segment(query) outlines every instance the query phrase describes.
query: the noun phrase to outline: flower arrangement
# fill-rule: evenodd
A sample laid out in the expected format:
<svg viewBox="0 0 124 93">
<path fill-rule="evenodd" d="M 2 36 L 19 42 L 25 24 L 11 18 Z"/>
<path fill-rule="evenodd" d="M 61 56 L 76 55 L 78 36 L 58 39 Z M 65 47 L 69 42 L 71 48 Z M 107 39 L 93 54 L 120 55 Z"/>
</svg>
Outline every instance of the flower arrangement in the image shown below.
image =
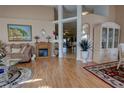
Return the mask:
<svg viewBox="0 0 124 93">
<path fill-rule="evenodd" d="M 57 39 L 57 35 L 58 35 L 56 31 L 53 31 L 53 35 L 55 36 L 55 39 Z"/>
<path fill-rule="evenodd" d="M 6 44 L 2 43 L 1 39 L 0 41 L 0 62 L 2 62 L 2 60 L 1 59 L 5 57 L 6 56 L 5 45 Z"/>
<path fill-rule="evenodd" d="M 6 46 L 7 45 L 0 40 L 0 49 L 4 49 Z"/>
<path fill-rule="evenodd" d="M 2 41 L 0 39 L 0 48 L 2 48 Z"/>
</svg>

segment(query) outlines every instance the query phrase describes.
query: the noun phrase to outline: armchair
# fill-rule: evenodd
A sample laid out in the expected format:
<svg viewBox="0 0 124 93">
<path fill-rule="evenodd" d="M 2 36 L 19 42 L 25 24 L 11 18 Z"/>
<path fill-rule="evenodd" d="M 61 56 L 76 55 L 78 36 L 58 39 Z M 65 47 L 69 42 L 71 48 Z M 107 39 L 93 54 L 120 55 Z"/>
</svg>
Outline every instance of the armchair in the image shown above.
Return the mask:
<svg viewBox="0 0 124 93">
<path fill-rule="evenodd" d="M 31 58 L 32 54 L 32 46 L 28 44 L 11 44 L 7 47 L 11 48 L 9 49 L 9 53 L 8 51 L 7 54 L 10 58 L 15 59 L 21 59 L 20 62 L 29 62 Z"/>
<path fill-rule="evenodd" d="M 7 82 L 8 80 L 8 74 L 7 67 L 4 65 L 0 63 L 0 82 L 3 81 Z"/>
</svg>

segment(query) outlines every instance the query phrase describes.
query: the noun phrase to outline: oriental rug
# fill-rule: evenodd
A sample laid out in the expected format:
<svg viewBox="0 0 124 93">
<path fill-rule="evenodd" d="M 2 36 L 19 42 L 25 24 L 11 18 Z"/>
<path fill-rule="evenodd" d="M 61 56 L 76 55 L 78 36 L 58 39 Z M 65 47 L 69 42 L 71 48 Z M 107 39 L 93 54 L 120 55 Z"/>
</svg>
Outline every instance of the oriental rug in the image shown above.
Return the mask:
<svg viewBox="0 0 124 93">
<path fill-rule="evenodd" d="M 113 87 L 118 88 L 124 88 L 124 64 L 121 65 L 119 69 L 117 69 L 118 62 L 108 62 L 110 63 L 105 63 L 94 65 L 93 65 L 82 67 L 93 74 L 99 78 Z"/>
</svg>

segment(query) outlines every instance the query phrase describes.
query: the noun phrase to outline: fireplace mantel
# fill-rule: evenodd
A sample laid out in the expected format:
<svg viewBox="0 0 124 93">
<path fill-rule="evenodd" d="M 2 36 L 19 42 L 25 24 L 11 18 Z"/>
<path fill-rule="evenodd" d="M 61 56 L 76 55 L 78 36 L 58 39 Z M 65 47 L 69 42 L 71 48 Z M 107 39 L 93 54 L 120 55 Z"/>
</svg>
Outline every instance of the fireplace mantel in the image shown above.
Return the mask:
<svg viewBox="0 0 124 93">
<path fill-rule="evenodd" d="M 40 58 L 50 58 L 51 54 L 51 43 L 45 42 L 39 42 L 37 43 L 36 44 L 36 48 L 37 56 L 38 60 Z M 48 55 L 46 56 L 47 55 L 43 56 L 39 55 L 39 51 L 42 51 L 42 48 L 44 52 L 44 50 L 48 50 Z"/>
</svg>

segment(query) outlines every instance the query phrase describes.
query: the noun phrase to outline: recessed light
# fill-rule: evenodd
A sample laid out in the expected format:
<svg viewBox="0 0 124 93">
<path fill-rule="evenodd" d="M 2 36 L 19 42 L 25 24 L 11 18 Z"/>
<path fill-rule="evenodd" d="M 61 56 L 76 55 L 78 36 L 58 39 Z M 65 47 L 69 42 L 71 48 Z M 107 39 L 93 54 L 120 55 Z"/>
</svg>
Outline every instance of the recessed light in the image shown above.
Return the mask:
<svg viewBox="0 0 124 93">
<path fill-rule="evenodd" d="M 90 13 L 87 11 L 83 12 L 82 11 L 82 15 L 88 15 Z"/>
</svg>

